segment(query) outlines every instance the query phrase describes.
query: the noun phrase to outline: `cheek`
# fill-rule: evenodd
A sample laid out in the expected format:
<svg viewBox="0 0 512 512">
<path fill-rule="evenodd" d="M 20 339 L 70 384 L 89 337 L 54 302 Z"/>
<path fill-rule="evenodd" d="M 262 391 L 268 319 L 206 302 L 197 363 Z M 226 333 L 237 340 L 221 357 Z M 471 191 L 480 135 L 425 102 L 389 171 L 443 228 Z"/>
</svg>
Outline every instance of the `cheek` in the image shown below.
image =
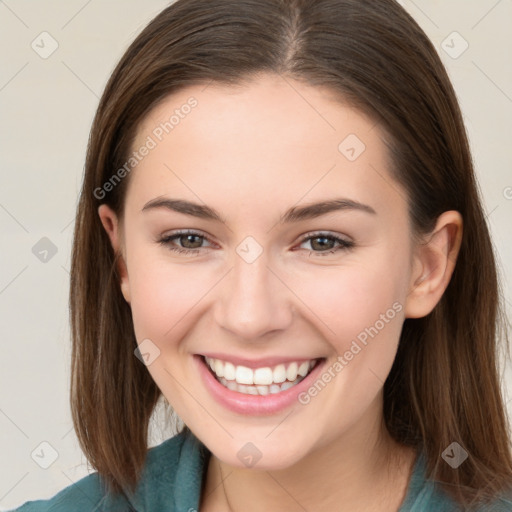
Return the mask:
<svg viewBox="0 0 512 512">
<path fill-rule="evenodd" d="M 314 314 L 309 316 L 335 354 L 321 376 L 301 398 L 301 403 L 311 405 L 311 413 L 324 428 L 325 440 L 333 433 L 332 426 L 347 428 L 361 417 L 380 392 L 394 361 L 404 318 L 403 307 L 403 277 L 398 266 L 387 269 L 383 276 L 385 265 L 373 265 L 347 268 L 329 269 L 329 272 L 319 273 L 315 276 L 302 276 L 300 297 Z"/>
<path fill-rule="evenodd" d="M 395 345 L 400 332 L 400 313 L 403 308 L 403 300 L 405 279 L 400 270 L 401 265 L 396 263 L 391 267 L 388 260 L 381 257 L 379 263 L 350 265 L 343 267 L 328 267 L 318 268 L 313 272 L 306 272 L 289 276 L 292 287 L 310 312 L 308 316 L 321 330 L 325 338 L 334 348 L 339 355 L 350 349 L 352 341 L 358 339 L 364 344 L 365 339 L 371 337 L 368 330 L 376 337 L 375 328 L 378 332 L 379 339 L 384 340 L 379 346 Z"/>
<path fill-rule="evenodd" d="M 190 359 L 183 351 L 185 346 L 182 342 L 193 331 L 198 315 L 201 315 L 203 303 L 201 299 L 206 297 L 218 279 L 217 274 L 211 272 L 200 272 L 192 265 L 183 265 L 171 264 L 160 257 L 133 253 L 131 274 L 129 269 L 132 317 L 136 338 L 139 344 L 148 339 L 153 343 L 149 345 L 154 354 L 158 354 L 147 368 L 153 379 L 172 405 L 181 412 L 180 417 L 188 419 L 187 411 L 190 406 L 184 393 L 181 383 L 186 382 L 189 375 L 194 372 Z"/>
<path fill-rule="evenodd" d="M 201 306 L 201 299 L 214 287 L 216 275 L 211 272 L 199 270 L 201 266 L 172 264 L 163 257 L 133 252 L 132 267 L 128 269 L 130 286 L 132 315 L 137 339 L 149 338 L 160 344 L 166 343 L 166 349 L 170 340 L 179 339 L 187 333 L 185 328 L 190 328 L 189 319 Z"/>
</svg>

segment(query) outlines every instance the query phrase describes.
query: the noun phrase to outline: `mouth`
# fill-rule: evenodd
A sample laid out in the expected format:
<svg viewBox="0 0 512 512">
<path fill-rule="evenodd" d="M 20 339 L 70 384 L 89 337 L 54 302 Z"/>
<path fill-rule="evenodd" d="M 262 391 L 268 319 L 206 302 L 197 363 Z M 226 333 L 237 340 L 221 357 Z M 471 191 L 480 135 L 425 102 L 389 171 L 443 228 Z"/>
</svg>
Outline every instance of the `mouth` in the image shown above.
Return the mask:
<svg viewBox="0 0 512 512">
<path fill-rule="evenodd" d="M 245 365 L 236 365 L 231 362 L 211 357 L 201 356 L 204 364 L 219 384 L 230 390 L 240 394 L 264 396 L 281 393 L 295 386 L 305 379 L 324 358 L 318 358 L 306 360 L 300 359 L 286 362 L 271 366 L 257 366 L 252 368 Z"/>
<path fill-rule="evenodd" d="M 192 357 L 198 368 L 200 379 L 212 399 L 225 409 L 242 416 L 266 416 L 280 413 L 288 408 L 299 405 L 299 396 L 311 387 L 319 377 L 327 361 L 326 357 L 306 359 L 282 358 L 267 358 L 259 361 L 218 354 L 196 354 Z"/>
</svg>

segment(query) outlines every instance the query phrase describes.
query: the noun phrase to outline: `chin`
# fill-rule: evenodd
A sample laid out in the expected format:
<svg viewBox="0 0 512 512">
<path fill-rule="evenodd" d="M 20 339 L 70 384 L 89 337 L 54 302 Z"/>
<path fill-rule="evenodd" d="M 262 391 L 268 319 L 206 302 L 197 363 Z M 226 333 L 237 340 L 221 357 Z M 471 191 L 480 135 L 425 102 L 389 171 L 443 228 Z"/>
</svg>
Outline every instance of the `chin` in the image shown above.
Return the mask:
<svg viewBox="0 0 512 512">
<path fill-rule="evenodd" d="M 300 439 L 290 440 L 286 433 L 281 436 L 268 435 L 269 430 L 265 428 L 265 433 L 258 436 L 251 436 L 249 433 L 240 438 L 217 440 L 210 441 L 206 437 L 203 442 L 212 453 L 216 457 L 224 463 L 230 466 L 242 469 L 250 469 L 274 471 L 288 468 L 296 464 L 308 455 L 309 450 Z M 284 438 L 288 440 L 283 442 Z"/>
</svg>

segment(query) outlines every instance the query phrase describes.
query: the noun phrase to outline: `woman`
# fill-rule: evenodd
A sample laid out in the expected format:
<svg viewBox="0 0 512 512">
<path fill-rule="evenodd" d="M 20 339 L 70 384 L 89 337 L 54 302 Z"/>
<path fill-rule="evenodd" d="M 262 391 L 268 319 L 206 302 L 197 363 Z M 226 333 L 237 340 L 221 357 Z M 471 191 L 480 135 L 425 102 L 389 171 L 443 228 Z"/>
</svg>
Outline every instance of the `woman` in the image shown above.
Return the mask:
<svg viewBox="0 0 512 512">
<path fill-rule="evenodd" d="M 75 231 L 70 297 L 73 339 L 72 410 L 77 437 L 96 473 L 63 490 L 51 500 L 28 503 L 17 510 L 164 510 L 213 512 L 242 510 L 393 511 L 512 510 L 512 464 L 508 425 L 497 372 L 500 309 L 495 262 L 473 170 L 466 134 L 454 91 L 433 46 L 411 17 L 394 0 L 241 0 L 179 0 L 154 19 L 127 50 L 108 83 L 93 123 Z M 158 399 L 163 396 L 186 425 L 179 434 L 147 452 L 147 425 Z"/>
</svg>

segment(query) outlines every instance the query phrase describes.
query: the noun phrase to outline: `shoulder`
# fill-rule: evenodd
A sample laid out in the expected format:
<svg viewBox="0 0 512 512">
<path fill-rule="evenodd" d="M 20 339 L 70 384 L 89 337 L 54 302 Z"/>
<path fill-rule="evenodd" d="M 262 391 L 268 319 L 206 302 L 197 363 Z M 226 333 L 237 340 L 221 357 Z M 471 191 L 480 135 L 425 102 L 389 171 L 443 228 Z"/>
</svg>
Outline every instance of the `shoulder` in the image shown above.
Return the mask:
<svg viewBox="0 0 512 512">
<path fill-rule="evenodd" d="M 188 492 L 187 499 L 194 501 L 195 494 L 199 494 L 202 472 L 205 460 L 206 451 L 204 447 L 186 428 L 185 431 L 148 450 L 143 472 L 134 495 L 127 497 L 110 495 L 106 491 L 103 481 L 96 471 L 62 490 L 50 499 L 33 501 L 29 501 L 10 512 L 68 512 L 72 510 L 76 512 L 122 512 L 142 510 L 158 510 L 160 502 L 169 504 L 169 500 L 175 501 L 175 491 L 183 492 L 184 488 Z"/>
<path fill-rule="evenodd" d="M 405 500 L 399 512 L 429 512 L 434 510 L 437 512 L 512 512 L 512 493 L 503 494 L 490 503 L 470 508 L 464 508 L 450 497 L 439 482 L 427 478 L 426 473 L 426 460 L 423 452 L 420 450 L 414 465 Z"/>
<path fill-rule="evenodd" d="M 78 512 L 83 511 L 102 510 L 102 501 L 104 501 L 104 493 L 98 473 L 94 473 L 85 477 L 73 484 L 65 488 L 50 499 L 43 500 L 29 501 L 10 512 L 63 512 L 72 509 Z"/>
<path fill-rule="evenodd" d="M 435 505 L 434 509 L 437 511 L 456 512 L 512 512 L 512 496 L 509 494 L 499 496 L 490 501 L 476 505 L 470 506 L 465 508 L 455 502 L 442 490 L 438 486 L 434 486 L 439 490 L 433 492 L 432 499 L 429 505 Z M 431 510 L 429 507 L 424 510 Z"/>
<path fill-rule="evenodd" d="M 481 509 L 482 512 L 512 512 L 512 492 L 505 497 L 500 498 L 491 504 L 486 506 Z"/>
</svg>

